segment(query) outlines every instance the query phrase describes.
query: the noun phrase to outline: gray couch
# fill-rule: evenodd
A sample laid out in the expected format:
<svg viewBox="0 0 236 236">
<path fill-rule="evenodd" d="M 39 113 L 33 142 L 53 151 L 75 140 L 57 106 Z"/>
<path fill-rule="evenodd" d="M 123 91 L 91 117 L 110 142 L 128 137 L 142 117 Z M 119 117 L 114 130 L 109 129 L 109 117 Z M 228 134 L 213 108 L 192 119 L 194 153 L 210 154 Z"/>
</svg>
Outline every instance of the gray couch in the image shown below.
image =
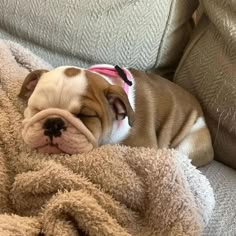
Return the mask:
<svg viewBox="0 0 236 236">
<path fill-rule="evenodd" d="M 204 235 L 216 236 L 231 235 L 236 235 L 236 171 L 232 168 L 236 168 L 236 128 L 235 124 L 236 100 L 236 33 L 235 29 L 236 21 L 236 0 L 217 0 L 213 1 L 207 0 L 200 2 L 203 14 L 196 27 L 191 18 L 200 3 L 196 0 L 184 0 L 180 1 L 168 0 L 159 1 L 153 0 L 128 1 L 122 0 L 113 1 L 107 0 L 0 0 L 0 38 L 12 40 L 30 49 L 38 55 L 55 66 L 68 64 L 86 67 L 95 63 L 104 63 L 117 64 L 144 70 L 153 70 L 173 80 L 193 93 L 200 100 L 206 115 L 208 124 L 211 130 L 215 151 L 215 161 L 200 170 L 210 181 L 215 192 L 216 206 L 213 216 L 205 230 Z"/>
</svg>

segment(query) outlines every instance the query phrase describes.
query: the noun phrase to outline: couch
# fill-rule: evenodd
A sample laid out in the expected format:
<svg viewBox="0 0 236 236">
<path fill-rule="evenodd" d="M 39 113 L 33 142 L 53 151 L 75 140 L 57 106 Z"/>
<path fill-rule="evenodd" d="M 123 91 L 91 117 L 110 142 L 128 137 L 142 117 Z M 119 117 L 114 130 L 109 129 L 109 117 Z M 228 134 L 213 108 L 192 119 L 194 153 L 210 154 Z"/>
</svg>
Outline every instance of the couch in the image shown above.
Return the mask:
<svg viewBox="0 0 236 236">
<path fill-rule="evenodd" d="M 105 0 L 90 1 L 86 0 L 1 0 L 0 5 L 0 38 L 15 41 L 28 48 L 54 66 L 65 65 L 74 65 L 86 67 L 95 63 L 107 63 L 147 70 L 151 70 L 162 75 L 187 89 L 198 98 L 203 107 L 212 136 L 215 152 L 215 160 L 200 170 L 209 179 L 215 193 L 216 203 L 214 214 L 205 230 L 203 235 L 215 236 L 230 235 L 236 235 L 236 127 L 235 123 L 236 99 L 236 2 L 232 0 L 199 1 L 195 0 L 161 0 L 119 0 L 115 1 Z M 195 22 L 192 16 L 200 5 L 201 14 L 197 11 Z"/>
</svg>

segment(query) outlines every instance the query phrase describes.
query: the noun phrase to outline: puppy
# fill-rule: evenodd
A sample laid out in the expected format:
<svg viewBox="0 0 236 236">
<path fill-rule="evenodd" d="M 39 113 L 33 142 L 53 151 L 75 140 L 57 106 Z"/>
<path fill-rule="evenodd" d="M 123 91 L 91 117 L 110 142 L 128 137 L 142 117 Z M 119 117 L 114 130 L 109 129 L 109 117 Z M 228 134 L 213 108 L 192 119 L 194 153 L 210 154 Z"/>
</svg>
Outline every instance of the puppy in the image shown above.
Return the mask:
<svg viewBox="0 0 236 236">
<path fill-rule="evenodd" d="M 167 148 L 174 148 L 185 154 L 192 160 L 192 164 L 199 167 L 208 163 L 213 159 L 213 152 L 210 134 L 205 122 L 202 110 L 196 99 L 186 91 L 177 85 L 155 74 L 142 72 L 137 70 L 110 66 L 112 65 L 94 65 L 87 69 L 69 66 L 62 66 L 50 71 L 42 70 L 33 71 L 25 78 L 19 94 L 21 98 L 28 99 L 28 104 L 24 114 L 23 129 L 22 133 L 23 139 L 30 147 L 46 153 L 58 153 L 62 152 L 71 154 L 87 152 L 95 147 L 105 144 L 114 144 L 118 143 L 134 147 Z"/>
</svg>

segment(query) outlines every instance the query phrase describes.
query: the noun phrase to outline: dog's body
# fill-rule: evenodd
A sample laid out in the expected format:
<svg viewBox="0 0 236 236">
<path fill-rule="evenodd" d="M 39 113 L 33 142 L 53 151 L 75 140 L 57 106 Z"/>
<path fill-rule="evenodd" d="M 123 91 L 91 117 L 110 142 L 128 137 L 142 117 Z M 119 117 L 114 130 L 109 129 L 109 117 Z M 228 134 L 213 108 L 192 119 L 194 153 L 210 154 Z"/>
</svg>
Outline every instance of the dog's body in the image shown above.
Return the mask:
<svg viewBox="0 0 236 236">
<path fill-rule="evenodd" d="M 174 148 L 188 155 L 194 165 L 199 166 L 206 164 L 213 159 L 213 152 L 210 134 L 205 122 L 202 110 L 199 104 L 195 98 L 185 90 L 173 83 L 152 73 L 145 73 L 131 70 L 136 82 L 135 91 L 136 91 L 135 108 L 136 114 L 134 125 L 128 137 L 122 142 L 125 144 L 131 146 L 141 146 L 163 148 Z"/>
<path fill-rule="evenodd" d="M 124 83 L 120 78 L 112 79 L 108 76 L 99 73 L 94 68 L 87 70 L 75 67 L 59 67 L 49 72 L 43 71 L 36 71 L 29 74 L 21 88 L 20 97 L 29 97 L 28 106 L 25 112 L 23 135 L 25 142 L 34 148 L 42 149 L 42 151 L 54 153 L 61 151 L 72 154 L 87 151 L 96 146 L 111 143 L 119 143 L 130 146 L 137 146 L 156 148 L 174 148 L 188 155 L 194 165 L 201 166 L 211 161 L 213 157 L 213 152 L 210 134 L 204 120 L 203 113 L 199 104 L 193 96 L 175 84 L 152 73 L 146 73 L 131 69 L 126 71 L 131 77 L 133 85 L 123 90 Z"/>
</svg>

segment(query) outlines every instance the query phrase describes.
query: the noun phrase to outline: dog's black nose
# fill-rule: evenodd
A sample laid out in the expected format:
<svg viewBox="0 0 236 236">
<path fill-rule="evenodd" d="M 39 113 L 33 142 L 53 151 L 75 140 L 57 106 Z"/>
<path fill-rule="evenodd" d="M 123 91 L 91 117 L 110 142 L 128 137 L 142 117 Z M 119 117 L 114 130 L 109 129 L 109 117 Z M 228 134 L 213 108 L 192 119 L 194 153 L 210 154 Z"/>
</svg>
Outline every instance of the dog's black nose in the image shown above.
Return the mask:
<svg viewBox="0 0 236 236">
<path fill-rule="evenodd" d="M 43 125 L 43 129 L 46 131 L 44 131 L 44 135 L 49 136 L 51 139 L 54 135 L 54 137 L 60 137 L 62 133 L 60 132 L 63 130 L 65 130 L 65 125 L 64 121 L 60 118 L 50 118 L 48 119 L 47 119 Z"/>
</svg>

